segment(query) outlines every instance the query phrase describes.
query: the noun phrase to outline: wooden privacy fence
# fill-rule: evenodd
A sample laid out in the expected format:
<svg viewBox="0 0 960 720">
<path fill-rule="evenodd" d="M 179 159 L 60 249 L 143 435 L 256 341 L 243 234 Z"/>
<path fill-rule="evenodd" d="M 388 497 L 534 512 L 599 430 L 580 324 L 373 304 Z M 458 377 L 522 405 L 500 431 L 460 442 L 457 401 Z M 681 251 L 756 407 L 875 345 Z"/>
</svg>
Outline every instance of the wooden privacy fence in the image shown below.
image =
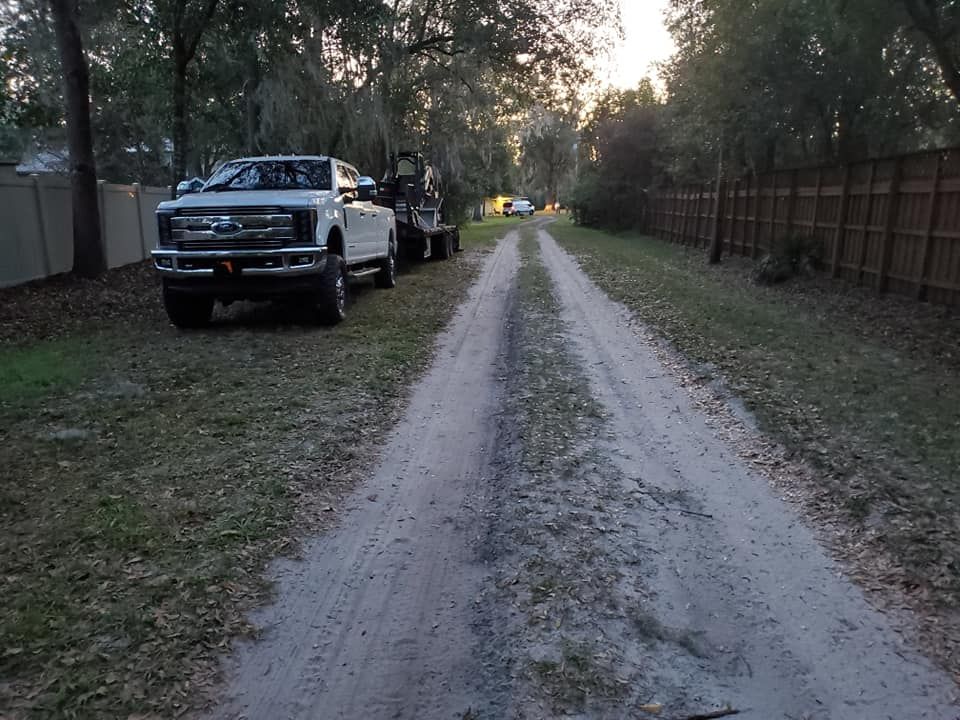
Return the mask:
<svg viewBox="0 0 960 720">
<path fill-rule="evenodd" d="M 726 253 L 757 257 L 769 251 L 772 243 L 786 236 L 797 234 L 815 238 L 820 244 L 825 265 L 833 277 L 938 303 L 960 305 L 960 147 L 855 163 L 846 166 L 787 170 L 722 182 L 717 193 L 715 182 L 663 191 L 652 198 L 651 230 L 656 237 L 680 243 L 707 247 L 715 237 Z"/>
</svg>

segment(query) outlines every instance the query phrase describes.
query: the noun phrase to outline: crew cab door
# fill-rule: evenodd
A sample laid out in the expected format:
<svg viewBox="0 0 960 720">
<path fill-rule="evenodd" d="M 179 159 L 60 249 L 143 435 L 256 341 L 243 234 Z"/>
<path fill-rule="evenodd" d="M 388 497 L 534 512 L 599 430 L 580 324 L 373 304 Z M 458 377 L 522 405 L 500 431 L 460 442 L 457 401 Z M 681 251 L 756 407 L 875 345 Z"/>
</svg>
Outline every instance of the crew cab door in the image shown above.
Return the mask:
<svg viewBox="0 0 960 720">
<path fill-rule="evenodd" d="M 371 258 L 381 259 L 387 256 L 389 249 L 390 223 L 390 211 L 376 204 L 372 196 L 376 196 L 376 183 L 371 177 L 362 178 L 366 185 L 360 190 L 361 199 L 356 201 L 364 207 L 368 248 Z M 360 177 L 356 185 L 360 188 Z M 365 194 L 368 199 L 362 199 Z"/>
<path fill-rule="evenodd" d="M 379 231 L 383 224 L 382 208 L 378 206 L 370 199 L 361 199 L 358 191 L 352 204 L 360 210 L 360 225 L 363 235 L 363 256 L 366 260 L 382 258 L 386 256 L 388 244 L 387 233 Z M 353 166 L 344 165 L 353 187 L 359 188 L 359 173 Z"/>
<path fill-rule="evenodd" d="M 350 264 L 364 261 L 369 258 L 367 214 L 362 204 L 357 201 L 356 178 L 351 176 L 347 166 L 337 161 L 336 166 L 336 178 L 338 193 L 343 204 L 345 232 L 344 242 L 345 248 L 345 261 Z"/>
</svg>

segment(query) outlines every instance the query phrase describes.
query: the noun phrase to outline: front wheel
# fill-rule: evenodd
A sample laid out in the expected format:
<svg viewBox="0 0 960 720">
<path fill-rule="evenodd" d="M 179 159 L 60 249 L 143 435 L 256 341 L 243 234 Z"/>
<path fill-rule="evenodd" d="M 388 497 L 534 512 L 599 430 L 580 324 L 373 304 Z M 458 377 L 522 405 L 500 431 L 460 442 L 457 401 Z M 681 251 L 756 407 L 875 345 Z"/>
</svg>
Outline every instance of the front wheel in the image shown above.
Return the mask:
<svg viewBox="0 0 960 720">
<path fill-rule="evenodd" d="M 380 270 L 374 275 L 374 283 L 376 288 L 386 289 L 395 288 L 397 279 L 397 267 L 396 250 L 392 241 L 389 245 L 388 256 L 384 259 L 380 262 Z"/>
<path fill-rule="evenodd" d="M 317 297 L 317 314 L 319 322 L 326 325 L 333 325 L 343 321 L 346 317 L 346 309 L 348 293 L 346 266 L 343 258 L 335 254 L 328 254 L 324 268 L 320 276 Z"/>
<path fill-rule="evenodd" d="M 185 329 L 199 328 L 208 325 L 211 319 L 215 300 L 213 296 L 184 293 L 169 289 L 165 286 L 163 290 L 163 300 L 165 309 L 170 320 L 175 326 Z"/>
</svg>

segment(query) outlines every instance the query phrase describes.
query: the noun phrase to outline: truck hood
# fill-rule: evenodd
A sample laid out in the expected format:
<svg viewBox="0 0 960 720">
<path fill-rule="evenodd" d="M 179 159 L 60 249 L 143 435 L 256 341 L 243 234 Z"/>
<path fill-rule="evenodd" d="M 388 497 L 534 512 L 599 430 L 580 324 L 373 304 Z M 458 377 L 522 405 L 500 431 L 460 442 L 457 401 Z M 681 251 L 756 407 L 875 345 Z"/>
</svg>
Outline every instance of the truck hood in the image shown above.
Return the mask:
<svg viewBox="0 0 960 720">
<path fill-rule="evenodd" d="M 287 208 L 314 208 L 321 200 L 335 196 L 333 191 L 309 190 L 256 190 L 249 191 L 203 192 L 185 195 L 178 199 L 160 203 L 157 209 L 170 210 L 186 210 L 213 207 L 217 208 L 279 206 Z"/>
</svg>

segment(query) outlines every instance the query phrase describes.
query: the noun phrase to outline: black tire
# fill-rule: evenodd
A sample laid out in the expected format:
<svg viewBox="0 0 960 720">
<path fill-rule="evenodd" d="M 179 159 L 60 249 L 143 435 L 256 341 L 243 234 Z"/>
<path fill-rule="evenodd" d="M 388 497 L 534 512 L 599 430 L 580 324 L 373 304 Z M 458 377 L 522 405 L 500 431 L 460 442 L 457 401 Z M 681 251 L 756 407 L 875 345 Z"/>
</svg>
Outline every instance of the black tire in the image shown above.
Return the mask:
<svg viewBox="0 0 960 720">
<path fill-rule="evenodd" d="M 327 254 L 324 270 L 320 276 L 316 299 L 316 308 L 317 318 L 320 323 L 326 325 L 334 325 L 346 319 L 346 308 L 348 297 L 347 270 L 343 258 L 335 254 Z"/>
<path fill-rule="evenodd" d="M 396 287 L 397 275 L 397 263 L 396 248 L 394 243 L 390 241 L 388 253 L 388 257 L 381 261 L 380 267 L 380 271 L 374 275 L 374 281 L 375 287 L 383 289 L 390 289 Z"/>
<path fill-rule="evenodd" d="M 433 244 L 431 255 L 438 260 L 445 260 L 450 258 L 453 252 L 453 242 L 451 233 L 445 231 L 441 234 L 435 236 L 430 240 Z"/>
<path fill-rule="evenodd" d="M 213 296 L 192 294 L 179 292 L 163 287 L 163 300 L 165 309 L 169 319 L 175 326 L 185 329 L 201 328 L 207 326 L 210 322 L 215 301 Z"/>
</svg>

